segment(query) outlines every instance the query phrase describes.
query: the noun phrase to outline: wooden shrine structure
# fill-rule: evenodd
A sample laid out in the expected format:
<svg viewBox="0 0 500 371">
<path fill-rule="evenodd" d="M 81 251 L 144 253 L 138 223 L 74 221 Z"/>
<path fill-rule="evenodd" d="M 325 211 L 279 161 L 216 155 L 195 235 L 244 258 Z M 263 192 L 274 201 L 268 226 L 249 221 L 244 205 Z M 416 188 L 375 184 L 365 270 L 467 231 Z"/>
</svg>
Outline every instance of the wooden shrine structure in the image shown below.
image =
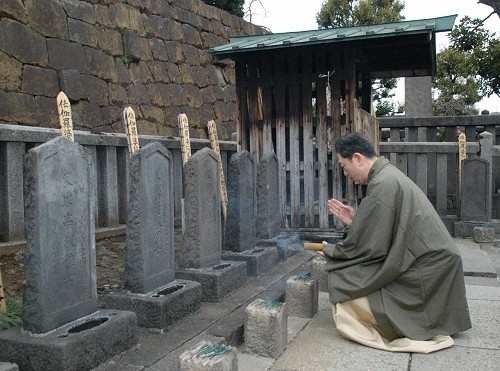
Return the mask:
<svg viewBox="0 0 500 371">
<path fill-rule="evenodd" d="M 280 195 L 285 226 L 292 228 L 328 228 L 335 224 L 327 209 L 327 199 L 333 197 L 356 203 L 354 186 L 346 181 L 339 168 L 332 146 L 343 132 L 359 131 L 369 136 L 378 148 L 379 130 L 372 106 L 372 82 L 375 78 L 432 76 L 435 72 L 436 32 L 451 31 L 456 16 L 435 18 L 376 25 L 250 36 L 231 39 L 229 44 L 211 49 L 212 55 L 219 60 L 230 58 L 235 62 L 237 97 L 239 113 L 238 132 L 238 148 L 248 150 L 257 161 L 269 150 L 276 154 L 280 164 Z"/>
</svg>

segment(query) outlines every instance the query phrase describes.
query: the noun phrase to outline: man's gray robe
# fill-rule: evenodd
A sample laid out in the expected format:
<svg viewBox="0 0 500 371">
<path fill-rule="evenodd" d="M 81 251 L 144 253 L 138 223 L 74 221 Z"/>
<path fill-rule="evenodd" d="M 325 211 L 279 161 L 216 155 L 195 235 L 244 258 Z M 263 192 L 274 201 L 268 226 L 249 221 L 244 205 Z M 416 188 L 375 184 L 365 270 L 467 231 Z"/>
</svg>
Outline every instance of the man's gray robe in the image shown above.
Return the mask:
<svg viewBox="0 0 500 371">
<path fill-rule="evenodd" d="M 367 296 L 373 313 L 383 335 L 389 340 L 405 337 L 415 340 L 426 340 L 435 335 L 449 335 L 469 329 L 471 325 L 466 297 L 461 257 L 449 233 L 432 205 L 422 191 L 416 185 L 385 158 L 380 157 L 370 169 L 366 196 L 360 204 L 346 238 L 342 243 L 325 245 L 324 253 L 328 260 L 327 265 L 330 301 L 336 303 Z"/>
</svg>

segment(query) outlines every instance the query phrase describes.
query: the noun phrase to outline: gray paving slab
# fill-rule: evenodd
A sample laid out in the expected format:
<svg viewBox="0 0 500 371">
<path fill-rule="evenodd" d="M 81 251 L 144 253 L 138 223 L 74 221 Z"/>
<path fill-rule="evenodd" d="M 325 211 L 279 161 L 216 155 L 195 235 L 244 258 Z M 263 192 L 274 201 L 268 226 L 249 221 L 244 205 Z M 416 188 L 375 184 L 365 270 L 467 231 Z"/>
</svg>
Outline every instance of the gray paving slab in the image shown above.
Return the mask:
<svg viewBox="0 0 500 371">
<path fill-rule="evenodd" d="M 469 276 L 465 276 L 464 279 L 465 279 L 465 283 L 466 285 L 485 286 L 491 286 L 500 287 L 500 282 L 498 277 L 481 277 Z"/>
<path fill-rule="evenodd" d="M 336 370 L 406 370 L 409 360 L 409 354 L 384 352 L 369 348 L 363 346 L 345 339 L 340 336 L 335 327 L 330 310 L 323 310 L 316 315 L 307 326 L 295 339 L 273 365 L 271 370 L 275 371 L 282 370 Z"/>
<path fill-rule="evenodd" d="M 483 288 L 476 286 L 466 286 L 469 308 L 472 324 L 472 328 L 464 332 L 458 334 L 454 336 L 456 346 L 478 349 L 476 348 L 495 350 L 500 350 L 500 288 L 496 287 L 491 287 Z"/>
<path fill-rule="evenodd" d="M 462 239 L 454 238 L 455 242 L 461 254 L 462 258 L 465 276 L 490 277 L 497 278 L 497 273 L 492 263 L 488 258 L 488 256 L 485 252 L 481 250 L 480 245 L 469 239 Z"/>
<path fill-rule="evenodd" d="M 453 347 L 433 353 L 427 354 L 413 354 L 409 369 L 411 371 L 447 371 L 451 370 L 458 371 L 481 370 L 481 371 L 498 370 L 500 363 L 500 350 L 490 350 L 470 348 L 465 348 L 457 346 Z"/>
</svg>

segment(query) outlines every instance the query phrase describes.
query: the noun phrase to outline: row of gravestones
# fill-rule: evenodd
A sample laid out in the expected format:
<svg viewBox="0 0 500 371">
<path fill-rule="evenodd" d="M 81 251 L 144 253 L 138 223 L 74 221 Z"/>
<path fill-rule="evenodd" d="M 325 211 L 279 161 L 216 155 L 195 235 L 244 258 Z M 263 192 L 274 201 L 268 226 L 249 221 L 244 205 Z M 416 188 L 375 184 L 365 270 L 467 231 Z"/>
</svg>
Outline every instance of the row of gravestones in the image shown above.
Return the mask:
<svg viewBox="0 0 500 371">
<path fill-rule="evenodd" d="M 207 148 L 197 151 L 184 167 L 185 209 L 185 230 L 183 235 L 181 261 L 175 263 L 173 200 L 173 164 L 171 152 L 159 143 L 152 143 L 136 151 L 130 158 L 129 167 L 130 184 L 125 271 L 125 290 L 109 294 L 105 299 L 105 309 L 99 309 L 97 297 L 93 177 L 94 172 L 90 154 L 80 145 L 64 137 L 59 137 L 28 151 L 25 161 L 26 284 L 22 307 L 22 326 L 0 332 L 0 361 L 17 363 L 21 369 L 45 370 L 50 369 L 90 369 L 112 356 L 137 344 L 136 325 L 167 329 L 180 318 L 198 309 L 201 301 L 217 301 L 244 282 L 248 274 L 257 275 L 275 265 L 280 255 L 276 246 L 255 246 L 257 238 L 270 240 L 279 233 L 281 218 L 278 197 L 278 163 L 275 155 L 264 156 L 256 172 L 252 156 L 245 150 L 232 156 L 228 169 L 228 207 L 224 248 L 218 161 L 214 152 Z"/>
</svg>

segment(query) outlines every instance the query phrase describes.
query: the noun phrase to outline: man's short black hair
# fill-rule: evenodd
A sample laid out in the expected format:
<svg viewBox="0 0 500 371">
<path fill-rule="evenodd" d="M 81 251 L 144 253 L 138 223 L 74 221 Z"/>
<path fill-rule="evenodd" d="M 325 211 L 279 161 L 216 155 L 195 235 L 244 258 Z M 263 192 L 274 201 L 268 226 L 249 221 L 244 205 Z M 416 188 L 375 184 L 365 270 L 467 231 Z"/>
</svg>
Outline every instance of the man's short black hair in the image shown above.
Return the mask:
<svg viewBox="0 0 500 371">
<path fill-rule="evenodd" d="M 337 141 L 335 145 L 335 151 L 343 157 L 351 159 L 354 153 L 359 153 L 363 155 L 368 158 L 373 158 L 377 156 L 373 145 L 370 141 L 364 134 L 357 132 L 353 132 L 342 135 Z"/>
</svg>

